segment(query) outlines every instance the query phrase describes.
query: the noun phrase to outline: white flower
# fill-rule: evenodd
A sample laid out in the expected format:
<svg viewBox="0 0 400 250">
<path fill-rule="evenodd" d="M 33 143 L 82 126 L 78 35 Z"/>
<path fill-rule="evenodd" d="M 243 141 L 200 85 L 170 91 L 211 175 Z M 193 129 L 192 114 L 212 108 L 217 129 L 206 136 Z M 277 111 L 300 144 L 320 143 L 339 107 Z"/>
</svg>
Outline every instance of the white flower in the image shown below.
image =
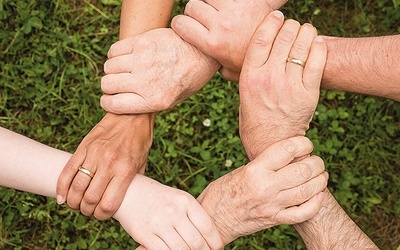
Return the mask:
<svg viewBox="0 0 400 250">
<path fill-rule="evenodd" d="M 225 163 L 226 168 L 227 167 L 231 167 L 233 163 L 230 159 L 227 159 Z"/>
<path fill-rule="evenodd" d="M 318 116 L 319 114 L 319 112 L 317 111 L 315 111 L 315 115 Z"/>
<path fill-rule="evenodd" d="M 203 124 L 205 127 L 209 127 L 211 124 L 211 120 L 207 118 L 207 120 L 206 118 L 203 122 Z"/>
</svg>

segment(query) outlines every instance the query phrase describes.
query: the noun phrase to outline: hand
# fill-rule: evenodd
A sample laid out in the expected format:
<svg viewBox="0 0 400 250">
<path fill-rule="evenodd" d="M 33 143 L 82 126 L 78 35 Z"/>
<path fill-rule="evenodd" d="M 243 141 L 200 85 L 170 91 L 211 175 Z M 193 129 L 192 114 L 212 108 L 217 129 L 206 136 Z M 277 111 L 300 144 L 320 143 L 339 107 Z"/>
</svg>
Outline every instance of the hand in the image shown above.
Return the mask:
<svg viewBox="0 0 400 250">
<path fill-rule="evenodd" d="M 229 80 L 238 81 L 247 48 L 252 37 L 256 29 L 262 21 L 273 9 L 278 8 L 283 5 L 286 1 L 246 0 L 228 0 L 226 1 L 212 0 L 201 1 L 197 0 L 192 0 L 187 3 L 184 15 L 178 15 L 172 20 L 171 27 L 186 41 L 192 44 L 206 54 L 214 58 L 223 66 L 220 71 L 224 77 Z"/>
<path fill-rule="evenodd" d="M 326 188 L 328 176 L 324 169 L 324 163 L 319 157 L 315 156 L 308 157 L 295 163 L 290 163 L 296 158 L 309 154 L 313 148 L 312 143 L 305 137 L 294 137 L 274 144 L 261 153 L 257 158 L 246 165 L 214 181 L 201 193 L 198 200 L 214 221 L 226 245 L 240 236 L 250 234 L 280 224 L 293 224 L 305 221 L 313 217 L 320 210 L 323 198 L 322 191 Z"/>
<path fill-rule="evenodd" d="M 106 111 L 118 114 L 149 113 L 168 109 L 187 98 L 205 85 L 219 68 L 219 64 L 213 59 L 200 52 L 193 46 L 185 42 L 171 29 L 156 29 L 137 36 L 120 41 L 112 45 L 108 53 L 109 59 L 103 67 L 107 75 L 102 78 L 101 87 L 105 94 L 101 99 L 101 105 Z"/>
<path fill-rule="evenodd" d="M 122 226 L 133 239 L 143 245 L 138 249 L 153 249 L 157 250 L 168 249 L 223 249 L 223 243 L 216 227 L 210 217 L 197 201 L 194 197 L 183 191 L 166 186 L 159 183 L 142 175 L 138 174 L 135 177 L 126 195 L 124 200 L 114 218 L 118 220 Z"/>
<path fill-rule="evenodd" d="M 291 20 L 284 21 L 283 15 L 279 11 L 275 11 L 269 15 L 256 31 L 247 52 L 239 83 L 239 90 L 241 103 L 239 113 L 239 130 L 242 142 L 250 159 L 254 159 L 261 151 L 273 143 L 283 139 L 305 134 L 317 106 L 319 95 L 319 89 L 326 58 L 327 49 L 323 40 L 318 37 L 316 29 L 308 23 L 300 27 L 298 22 Z M 287 61 L 288 56 L 306 62 L 304 67 Z"/>
<path fill-rule="evenodd" d="M 149 150 L 151 146 L 154 121 L 154 115 L 126 116 L 113 115 L 109 113 L 97 124 L 83 140 L 72 157 L 64 168 L 58 180 L 57 187 L 57 202 L 62 203 L 66 202 L 73 210 L 80 210 L 84 215 L 89 216 L 93 215 L 100 220 L 104 220 L 112 216 L 118 208 L 121 203 L 127 189 L 133 178 L 138 171 L 143 174 Z M 95 174 L 93 179 L 77 169 L 81 166 Z"/>
</svg>

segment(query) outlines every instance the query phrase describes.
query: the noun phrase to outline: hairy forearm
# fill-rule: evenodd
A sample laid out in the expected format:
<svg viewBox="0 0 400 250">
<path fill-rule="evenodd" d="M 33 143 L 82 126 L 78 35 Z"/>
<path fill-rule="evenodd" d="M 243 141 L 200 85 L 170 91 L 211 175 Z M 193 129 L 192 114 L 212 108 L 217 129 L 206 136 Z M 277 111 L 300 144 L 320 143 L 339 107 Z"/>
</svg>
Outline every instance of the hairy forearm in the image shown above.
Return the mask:
<svg viewBox="0 0 400 250">
<path fill-rule="evenodd" d="M 123 0 L 120 21 L 120 38 L 121 40 L 125 38 L 134 36 L 156 28 L 167 27 L 169 23 L 174 2 L 175 1 L 169 0 Z"/>
<path fill-rule="evenodd" d="M 324 198 L 324 202 L 322 207 L 318 214 L 308 221 L 294 225 L 295 228 L 302 238 L 308 250 L 309 249 L 378 249 L 376 245 L 371 240 L 354 222 L 340 206 L 330 192 L 326 188 Z"/>
<path fill-rule="evenodd" d="M 400 57 L 400 51 L 398 47 L 400 43 L 400 35 L 360 38 L 350 38 L 324 37 L 328 48 L 328 57 L 322 82 L 322 87 L 327 89 L 340 90 L 389 98 L 400 101 L 400 69 L 398 61 Z"/>
</svg>

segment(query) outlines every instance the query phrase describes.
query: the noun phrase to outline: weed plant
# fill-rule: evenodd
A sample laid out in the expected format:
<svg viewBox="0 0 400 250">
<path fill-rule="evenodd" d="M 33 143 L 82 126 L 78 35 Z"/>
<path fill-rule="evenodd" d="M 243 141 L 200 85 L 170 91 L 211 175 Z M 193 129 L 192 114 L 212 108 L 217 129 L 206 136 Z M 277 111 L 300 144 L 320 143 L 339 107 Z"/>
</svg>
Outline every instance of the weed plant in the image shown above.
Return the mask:
<svg viewBox="0 0 400 250">
<path fill-rule="evenodd" d="M 0 18 L 2 28 L 0 32 L 0 125 L 51 146 L 71 152 L 75 150 L 82 139 L 104 114 L 98 104 L 101 93 L 99 84 L 108 48 L 118 38 L 120 0 L 77 1 L 45 0 L 1 0 L 0 5 Z M 399 127 L 400 107 L 399 103 L 384 99 L 335 91 L 323 91 L 317 110 L 307 135 L 315 144 L 314 153 L 321 156 L 325 161 L 330 177 L 329 187 L 341 205 L 365 232 L 383 249 L 400 249 L 400 139 Z M 238 135 L 238 84 L 226 81 L 217 74 L 201 91 L 169 111 L 160 113 L 157 117 L 153 147 L 149 157 L 148 175 L 168 185 L 186 190 L 197 196 L 209 182 L 246 163 L 247 159 Z M 125 233 L 118 223 L 112 220 L 101 222 L 82 216 L 56 204 L 56 200 L 0 187 L 0 249 L 133 249 L 136 243 Z M 300 0 L 288 2 L 282 10 L 288 18 L 295 18 L 302 23 L 309 22 L 318 28 L 321 34 L 340 36 L 367 36 L 391 34 L 400 32 L 400 0 L 345 0 L 335 1 Z M 225 249 L 305 249 L 304 244 L 291 226 L 283 225 L 241 238 L 228 245 Z M 176 0 L 175 13 L 182 13 L 186 1 Z"/>
</svg>

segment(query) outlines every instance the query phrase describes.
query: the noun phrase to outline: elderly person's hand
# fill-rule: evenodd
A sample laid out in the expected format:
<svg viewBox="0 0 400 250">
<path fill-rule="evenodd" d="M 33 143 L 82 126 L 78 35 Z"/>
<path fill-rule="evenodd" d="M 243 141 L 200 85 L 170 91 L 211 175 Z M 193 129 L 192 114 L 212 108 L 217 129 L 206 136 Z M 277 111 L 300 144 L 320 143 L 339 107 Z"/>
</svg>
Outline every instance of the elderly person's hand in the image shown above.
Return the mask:
<svg viewBox="0 0 400 250">
<path fill-rule="evenodd" d="M 293 224 L 305 221 L 313 217 L 321 207 L 323 196 L 322 191 L 326 188 L 328 175 L 324 170 L 324 162 L 317 156 L 308 157 L 295 163 L 291 163 L 294 159 L 310 154 L 313 148 L 312 143 L 305 137 L 294 137 L 274 144 L 264 151 L 255 159 L 245 166 L 235 170 L 211 183 L 199 196 L 198 200 L 214 221 L 226 245 L 241 236 L 250 234 L 280 224 Z"/>
<path fill-rule="evenodd" d="M 309 155 L 312 151 L 312 143 L 304 137 L 296 137 L 305 133 L 318 101 L 320 81 L 326 58 L 326 47 L 323 41 L 316 39 L 316 29 L 310 25 L 300 26 L 297 22 L 290 20 L 285 22 L 281 12 L 274 12 L 267 16 L 254 35 L 247 51 L 239 84 L 241 102 L 240 113 L 240 132 L 245 149 L 252 161 L 247 165 L 217 180 L 208 186 L 198 199 L 202 205 L 215 221 L 226 244 L 240 236 L 282 223 L 295 224 L 312 218 L 321 208 L 323 197 L 322 191 L 326 188 L 328 176 L 324 171 L 323 162 L 319 157 Z"/>
<path fill-rule="evenodd" d="M 241 102 L 239 114 L 240 134 L 243 144 L 250 159 L 254 158 L 265 148 L 275 142 L 283 139 L 305 134 L 316 108 L 319 98 L 321 78 L 326 60 L 327 48 L 323 40 L 318 37 L 316 29 L 310 24 L 301 25 L 293 20 L 284 21 L 283 15 L 278 11 L 274 11 L 265 20 L 257 30 L 248 49 L 240 78 L 239 89 Z"/>
<path fill-rule="evenodd" d="M 120 205 L 124 197 L 126 190 L 137 172 L 144 173 L 147 158 L 152 142 L 152 137 L 154 122 L 154 115 L 117 115 L 108 113 L 88 134 L 82 141 L 75 152 L 66 165 L 59 177 L 57 187 L 57 200 L 60 204 L 66 202 L 73 210 L 80 210 L 85 216 L 93 216 L 101 221 L 109 218 L 113 215 Z"/>
<path fill-rule="evenodd" d="M 187 3 L 184 15 L 177 15 L 172 21 L 171 26 L 183 39 L 197 47 L 201 51 L 217 60 L 222 66 L 220 71 L 224 77 L 230 80 L 238 81 L 247 48 L 253 34 L 262 21 L 271 11 L 280 7 L 287 1 L 285 0 L 225 0 L 227 1 L 211 0 L 204 1 L 198 0 L 192 0 Z"/>
<path fill-rule="evenodd" d="M 148 113 L 165 110 L 184 100 L 204 86 L 219 68 L 219 64 L 213 59 L 200 52 L 196 48 L 184 41 L 171 29 L 156 29 L 134 37 L 125 39 L 112 45 L 108 54 L 109 58 L 104 65 L 105 75 L 101 81 L 101 87 L 104 93 L 101 99 L 101 105 L 106 111 L 118 114 Z"/>
</svg>

